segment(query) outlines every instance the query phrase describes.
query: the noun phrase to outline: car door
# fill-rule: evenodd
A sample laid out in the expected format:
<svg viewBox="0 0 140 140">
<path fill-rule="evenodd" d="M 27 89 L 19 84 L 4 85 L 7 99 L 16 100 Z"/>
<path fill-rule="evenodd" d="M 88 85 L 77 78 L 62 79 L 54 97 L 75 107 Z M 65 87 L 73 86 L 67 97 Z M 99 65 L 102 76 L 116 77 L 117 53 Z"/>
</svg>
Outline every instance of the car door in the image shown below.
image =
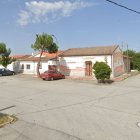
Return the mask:
<svg viewBox="0 0 140 140">
<path fill-rule="evenodd" d="M 5 76 L 7 75 L 6 69 L 2 69 L 2 75 Z"/>
<path fill-rule="evenodd" d="M 50 78 L 56 79 L 56 75 L 54 71 L 49 71 Z"/>
<path fill-rule="evenodd" d="M 53 77 L 54 79 L 58 79 L 57 76 L 57 74 L 54 70 L 53 73 Z"/>
<path fill-rule="evenodd" d="M 6 74 L 8 75 L 12 75 L 12 72 L 10 70 L 6 70 Z"/>
<path fill-rule="evenodd" d="M 57 71 L 57 79 L 61 79 L 62 78 L 60 72 Z"/>
<path fill-rule="evenodd" d="M 58 75 L 56 71 L 53 71 L 53 79 L 58 79 Z"/>
</svg>

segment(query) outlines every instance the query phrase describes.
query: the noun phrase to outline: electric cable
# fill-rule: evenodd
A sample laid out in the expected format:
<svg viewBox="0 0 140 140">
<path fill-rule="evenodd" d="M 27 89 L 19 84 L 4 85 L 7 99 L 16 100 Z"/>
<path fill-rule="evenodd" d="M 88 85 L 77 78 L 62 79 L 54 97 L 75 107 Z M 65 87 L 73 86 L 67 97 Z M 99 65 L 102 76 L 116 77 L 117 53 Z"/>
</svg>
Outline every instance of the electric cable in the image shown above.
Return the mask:
<svg viewBox="0 0 140 140">
<path fill-rule="evenodd" d="M 128 10 L 132 12 L 134 12 L 138 14 L 140 14 L 140 12 L 127 7 L 117 3 L 110 0 L 105 0 L 107 1 L 118 6 Z"/>
</svg>

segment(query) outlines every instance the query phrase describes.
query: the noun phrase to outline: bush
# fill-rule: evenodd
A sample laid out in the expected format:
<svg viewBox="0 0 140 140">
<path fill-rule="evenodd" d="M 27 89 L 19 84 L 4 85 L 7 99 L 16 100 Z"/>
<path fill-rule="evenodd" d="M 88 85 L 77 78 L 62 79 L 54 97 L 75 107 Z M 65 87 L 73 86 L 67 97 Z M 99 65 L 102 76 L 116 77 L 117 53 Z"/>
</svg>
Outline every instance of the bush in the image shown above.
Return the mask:
<svg viewBox="0 0 140 140">
<path fill-rule="evenodd" d="M 110 79 L 110 75 L 112 71 L 110 67 L 104 62 L 96 62 L 93 67 L 95 76 L 99 83 L 100 82 L 105 82 L 106 79 Z"/>
<path fill-rule="evenodd" d="M 138 70 L 139 72 L 140 70 L 140 53 L 136 53 L 134 57 L 133 58 L 133 63 L 134 69 Z"/>
</svg>

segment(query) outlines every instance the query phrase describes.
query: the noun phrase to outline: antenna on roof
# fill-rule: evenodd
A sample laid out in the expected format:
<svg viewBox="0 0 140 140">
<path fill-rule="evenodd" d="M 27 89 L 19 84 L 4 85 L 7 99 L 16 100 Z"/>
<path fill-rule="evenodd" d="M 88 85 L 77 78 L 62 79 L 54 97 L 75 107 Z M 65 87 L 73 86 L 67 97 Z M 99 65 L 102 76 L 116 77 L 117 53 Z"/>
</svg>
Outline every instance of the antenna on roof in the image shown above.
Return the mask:
<svg viewBox="0 0 140 140">
<path fill-rule="evenodd" d="M 123 46 L 124 48 L 123 44 L 124 45 L 122 40 L 121 50 L 123 51 Z"/>
</svg>

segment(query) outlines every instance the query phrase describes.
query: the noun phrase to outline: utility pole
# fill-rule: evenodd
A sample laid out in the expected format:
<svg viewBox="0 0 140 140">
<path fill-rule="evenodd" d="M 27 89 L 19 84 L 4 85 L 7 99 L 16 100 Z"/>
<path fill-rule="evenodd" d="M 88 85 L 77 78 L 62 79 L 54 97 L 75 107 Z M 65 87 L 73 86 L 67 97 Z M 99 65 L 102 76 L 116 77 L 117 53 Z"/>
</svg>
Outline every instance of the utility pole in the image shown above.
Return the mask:
<svg viewBox="0 0 140 140">
<path fill-rule="evenodd" d="M 122 40 L 122 48 L 121 48 L 123 52 L 123 45 L 124 47 L 123 42 Z"/>
<path fill-rule="evenodd" d="M 127 45 L 127 73 L 129 73 L 129 61 L 128 56 L 129 58 L 128 53 L 128 43 Z"/>
</svg>

